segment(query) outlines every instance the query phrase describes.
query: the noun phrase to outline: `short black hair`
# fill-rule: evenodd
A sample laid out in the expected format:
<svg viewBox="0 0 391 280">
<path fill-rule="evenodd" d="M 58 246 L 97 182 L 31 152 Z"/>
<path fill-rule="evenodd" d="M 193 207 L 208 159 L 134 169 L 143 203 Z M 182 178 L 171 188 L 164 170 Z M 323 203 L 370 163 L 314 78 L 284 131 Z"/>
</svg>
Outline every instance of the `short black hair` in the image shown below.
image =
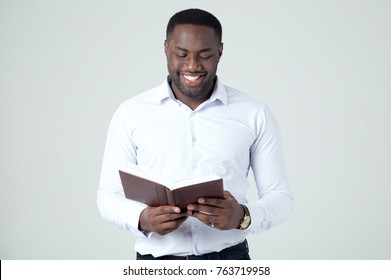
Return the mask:
<svg viewBox="0 0 391 280">
<path fill-rule="evenodd" d="M 222 27 L 220 21 L 212 14 L 206 11 L 199 9 L 191 8 L 193 9 L 187 9 L 179 12 L 173 15 L 170 19 L 167 26 L 166 33 L 166 39 L 169 40 L 169 38 L 174 29 L 178 25 L 188 24 L 206 26 L 214 29 L 220 43 L 222 39 Z"/>
</svg>

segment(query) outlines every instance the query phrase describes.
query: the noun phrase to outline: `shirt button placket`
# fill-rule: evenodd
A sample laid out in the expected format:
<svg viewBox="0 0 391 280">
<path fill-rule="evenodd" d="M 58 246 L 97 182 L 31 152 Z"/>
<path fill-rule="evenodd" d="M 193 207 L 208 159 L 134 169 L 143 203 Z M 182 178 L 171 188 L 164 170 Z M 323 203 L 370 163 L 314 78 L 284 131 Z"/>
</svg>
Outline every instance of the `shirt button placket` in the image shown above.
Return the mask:
<svg viewBox="0 0 391 280">
<path fill-rule="evenodd" d="M 190 137 L 191 141 L 191 151 L 192 157 L 191 161 L 192 167 L 192 172 L 194 175 L 197 173 L 198 163 L 197 157 L 198 158 L 197 152 L 198 154 L 197 143 L 197 138 L 195 134 L 194 120 L 195 114 L 194 116 L 194 112 L 192 112 L 189 117 L 190 133 L 191 133 Z"/>
</svg>

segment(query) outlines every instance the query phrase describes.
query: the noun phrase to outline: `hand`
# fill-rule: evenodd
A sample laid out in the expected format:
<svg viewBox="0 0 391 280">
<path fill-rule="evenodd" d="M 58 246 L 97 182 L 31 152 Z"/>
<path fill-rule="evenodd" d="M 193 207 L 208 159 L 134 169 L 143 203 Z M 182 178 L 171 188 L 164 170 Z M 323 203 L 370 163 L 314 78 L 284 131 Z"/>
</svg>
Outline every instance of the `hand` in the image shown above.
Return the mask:
<svg viewBox="0 0 391 280">
<path fill-rule="evenodd" d="M 237 228 L 244 214 L 243 208 L 233 196 L 228 191 L 224 191 L 224 199 L 210 198 L 201 198 L 198 200 L 198 204 L 189 204 L 187 208 L 188 210 L 188 214 L 198 219 L 204 223 L 223 230 L 227 230 Z"/>
<path fill-rule="evenodd" d="M 148 206 L 141 212 L 139 222 L 139 229 L 149 232 L 155 232 L 161 235 L 167 234 L 173 231 L 179 227 L 188 217 L 187 213 L 181 213 L 181 209 L 178 207 L 172 206 L 168 206 L 152 207 Z"/>
</svg>

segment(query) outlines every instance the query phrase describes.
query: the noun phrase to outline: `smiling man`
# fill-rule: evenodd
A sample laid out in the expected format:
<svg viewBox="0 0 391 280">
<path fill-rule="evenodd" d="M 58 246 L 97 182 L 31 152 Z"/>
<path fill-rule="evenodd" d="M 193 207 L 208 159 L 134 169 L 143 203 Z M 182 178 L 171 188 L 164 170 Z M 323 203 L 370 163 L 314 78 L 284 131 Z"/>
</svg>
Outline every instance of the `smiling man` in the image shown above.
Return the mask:
<svg viewBox="0 0 391 280">
<path fill-rule="evenodd" d="M 107 139 L 98 194 L 98 207 L 103 217 L 123 229 L 131 231 L 138 237 L 135 246 L 138 259 L 250 259 L 246 238 L 248 234 L 261 232 L 287 220 L 292 212 L 292 196 L 287 182 L 278 127 L 269 109 L 261 102 L 239 91 L 224 85 L 216 75 L 218 64 L 223 54 L 222 33 L 221 25 L 217 18 L 208 12 L 197 9 L 189 9 L 177 13 L 169 20 L 164 45 L 169 75 L 161 85 L 126 101 L 116 111 L 111 122 Z M 130 163 L 137 164 L 142 168 L 155 173 L 167 181 L 174 181 L 191 177 L 215 174 L 223 178 L 225 192 L 224 199 L 200 197 L 197 203 L 188 205 L 185 210 L 169 205 L 152 207 L 125 198 L 118 171 Z M 250 167 L 253 171 L 259 198 L 250 202 L 245 195 L 250 185 L 247 178 Z"/>
<path fill-rule="evenodd" d="M 210 97 L 216 81 L 216 76 L 217 66 L 222 55 L 223 50 L 223 46 L 218 35 L 215 30 L 207 26 L 187 24 L 173 26 L 169 25 L 167 32 L 167 38 L 165 42 L 165 51 L 167 58 L 169 75 L 171 83 L 170 84 L 176 98 L 186 104 L 194 110 L 199 105 Z"/>
</svg>

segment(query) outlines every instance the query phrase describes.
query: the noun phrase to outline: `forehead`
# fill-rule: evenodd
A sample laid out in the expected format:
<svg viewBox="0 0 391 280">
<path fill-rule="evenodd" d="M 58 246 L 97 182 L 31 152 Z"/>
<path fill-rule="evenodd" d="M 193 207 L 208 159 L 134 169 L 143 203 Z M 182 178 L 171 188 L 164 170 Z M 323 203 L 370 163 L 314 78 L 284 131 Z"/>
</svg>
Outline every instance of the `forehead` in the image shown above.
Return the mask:
<svg viewBox="0 0 391 280">
<path fill-rule="evenodd" d="M 207 47 L 210 48 L 215 47 L 219 45 L 218 38 L 213 28 L 199 25 L 184 24 L 182 25 L 177 25 L 174 29 L 170 36 L 170 41 L 174 46 L 187 47 L 185 46 L 196 48 L 203 48 Z"/>
</svg>

